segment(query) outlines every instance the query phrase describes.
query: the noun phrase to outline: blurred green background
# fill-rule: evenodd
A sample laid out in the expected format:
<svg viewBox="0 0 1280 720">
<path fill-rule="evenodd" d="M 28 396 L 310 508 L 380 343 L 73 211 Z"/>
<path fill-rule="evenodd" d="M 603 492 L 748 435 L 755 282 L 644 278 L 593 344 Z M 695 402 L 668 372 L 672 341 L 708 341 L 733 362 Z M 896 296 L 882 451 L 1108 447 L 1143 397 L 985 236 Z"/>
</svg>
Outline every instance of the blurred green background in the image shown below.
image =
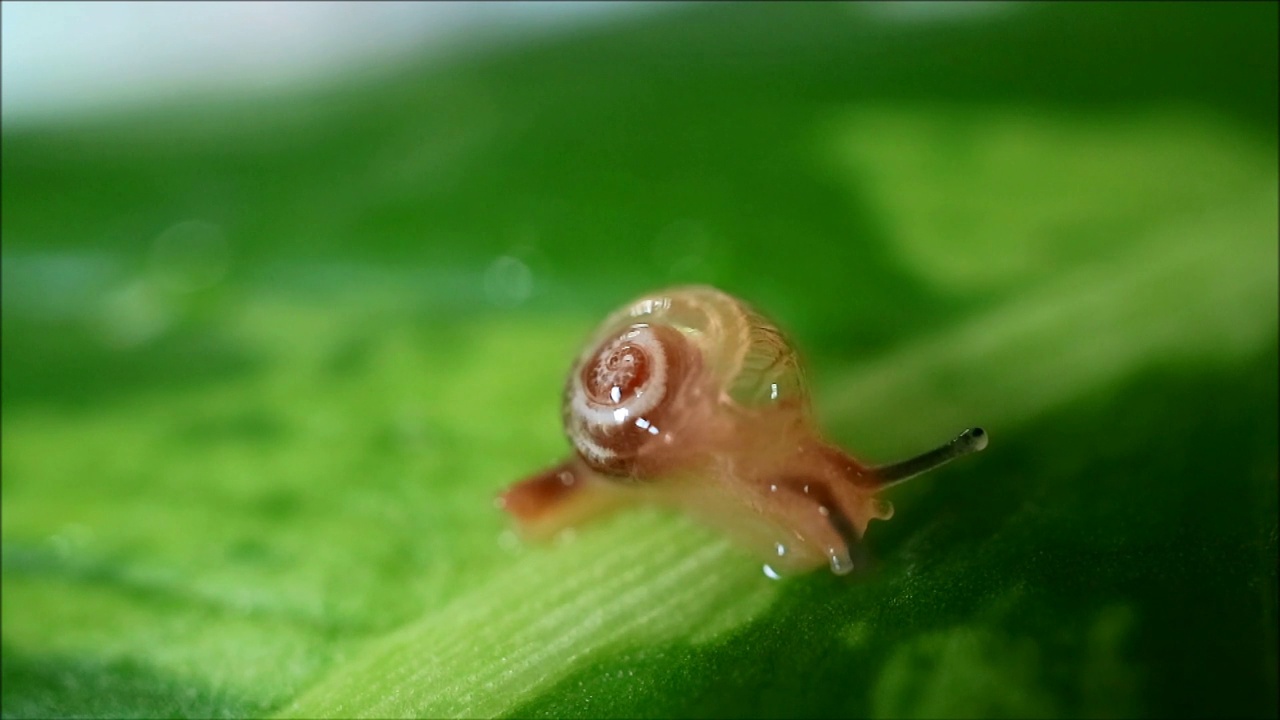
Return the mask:
<svg viewBox="0 0 1280 720">
<path fill-rule="evenodd" d="M 268 716 L 1277 716 L 1277 4 L 1019 4 L 910 23 L 872 4 L 695 5 L 262 99 L 195 98 L 57 124 L 5 127 L 2 146 L 3 716 Z M 595 321 L 636 294 L 678 282 L 708 282 L 750 300 L 788 329 L 806 359 L 820 419 L 834 440 L 871 461 L 897 459 L 980 423 L 993 435 L 989 451 L 892 491 L 898 515 L 867 533 L 874 566 L 845 579 L 822 572 L 775 583 L 728 541 L 683 517 L 638 508 L 540 548 L 517 543 L 490 499 L 504 485 L 566 454 L 557 405 L 566 367 Z"/>
</svg>

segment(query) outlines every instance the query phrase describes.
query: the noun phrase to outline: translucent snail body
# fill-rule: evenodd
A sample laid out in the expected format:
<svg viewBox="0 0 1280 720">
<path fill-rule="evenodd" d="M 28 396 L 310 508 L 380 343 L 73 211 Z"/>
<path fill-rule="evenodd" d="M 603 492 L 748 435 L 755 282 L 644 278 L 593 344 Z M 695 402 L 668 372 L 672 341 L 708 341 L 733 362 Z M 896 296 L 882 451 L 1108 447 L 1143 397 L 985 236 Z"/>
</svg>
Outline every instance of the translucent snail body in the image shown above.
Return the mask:
<svg viewBox="0 0 1280 720">
<path fill-rule="evenodd" d="M 741 301 L 711 287 L 681 287 L 650 294 L 611 314 L 596 330 L 573 365 L 563 395 L 563 423 L 575 453 L 565 461 L 512 485 L 497 499 L 526 535 L 540 537 L 627 503 L 654 502 L 687 509 L 723 527 L 754 546 L 766 560 L 765 572 L 771 576 L 826 565 L 839 575 L 853 570 L 852 554 L 871 519 L 888 519 L 894 510 L 875 494 L 890 485 L 987 445 L 981 428 L 969 429 L 944 446 L 904 462 L 880 467 L 868 467 L 824 439 L 815 426 L 797 355 L 777 328 Z"/>
</svg>

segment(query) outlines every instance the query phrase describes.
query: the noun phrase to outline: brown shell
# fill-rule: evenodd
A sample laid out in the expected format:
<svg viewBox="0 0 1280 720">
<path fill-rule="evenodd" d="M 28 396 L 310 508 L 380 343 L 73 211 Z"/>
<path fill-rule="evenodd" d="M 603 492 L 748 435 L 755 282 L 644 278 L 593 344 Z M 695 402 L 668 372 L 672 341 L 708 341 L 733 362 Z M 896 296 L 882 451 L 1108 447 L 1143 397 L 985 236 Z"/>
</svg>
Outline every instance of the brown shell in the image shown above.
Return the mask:
<svg viewBox="0 0 1280 720">
<path fill-rule="evenodd" d="M 586 464 L 599 472 L 621 478 L 643 480 L 689 462 L 687 448 L 678 440 L 690 433 L 692 425 L 707 425 L 718 412 L 745 412 L 776 405 L 806 406 L 807 399 L 798 359 L 779 329 L 742 301 L 706 285 L 672 288 L 641 297 L 608 316 L 591 336 L 574 365 L 565 388 L 563 417 L 567 434 Z"/>
</svg>

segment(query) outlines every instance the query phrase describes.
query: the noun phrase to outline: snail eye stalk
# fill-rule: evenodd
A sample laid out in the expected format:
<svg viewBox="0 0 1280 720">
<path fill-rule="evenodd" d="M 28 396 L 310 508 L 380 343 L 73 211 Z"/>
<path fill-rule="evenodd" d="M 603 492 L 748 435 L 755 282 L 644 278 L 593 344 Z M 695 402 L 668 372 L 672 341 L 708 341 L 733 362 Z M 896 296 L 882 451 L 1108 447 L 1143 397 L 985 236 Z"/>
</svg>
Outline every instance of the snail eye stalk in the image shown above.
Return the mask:
<svg viewBox="0 0 1280 720">
<path fill-rule="evenodd" d="M 873 468 L 868 473 L 877 481 L 877 487 L 885 488 L 899 483 L 945 464 L 957 458 L 984 450 L 988 443 L 988 434 L 980 427 L 967 429 L 955 438 L 941 446 L 906 460 Z"/>
</svg>

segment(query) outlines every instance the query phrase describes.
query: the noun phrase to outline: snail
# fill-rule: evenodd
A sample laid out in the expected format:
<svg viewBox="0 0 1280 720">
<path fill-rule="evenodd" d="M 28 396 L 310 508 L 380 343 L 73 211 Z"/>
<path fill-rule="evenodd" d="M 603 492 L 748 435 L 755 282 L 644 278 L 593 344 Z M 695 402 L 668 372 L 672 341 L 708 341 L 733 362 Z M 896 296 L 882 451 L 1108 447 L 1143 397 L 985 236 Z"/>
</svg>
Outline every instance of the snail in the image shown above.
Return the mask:
<svg viewBox="0 0 1280 720">
<path fill-rule="evenodd" d="M 982 428 L 970 428 L 940 447 L 901 462 L 873 467 L 858 461 L 822 436 L 815 423 L 797 354 L 778 328 L 746 303 L 710 286 L 676 287 L 646 295 L 609 315 L 593 334 L 574 363 L 563 391 L 562 420 L 574 452 L 568 459 L 512 485 L 499 495 L 495 504 L 511 514 L 525 537 L 544 538 L 605 511 L 642 500 L 690 510 L 740 536 L 766 557 L 764 572 L 771 577 L 827 566 L 838 575 L 854 570 L 853 556 L 871 519 L 890 519 L 893 505 L 876 496 L 881 490 L 986 446 L 988 438 Z"/>
</svg>

